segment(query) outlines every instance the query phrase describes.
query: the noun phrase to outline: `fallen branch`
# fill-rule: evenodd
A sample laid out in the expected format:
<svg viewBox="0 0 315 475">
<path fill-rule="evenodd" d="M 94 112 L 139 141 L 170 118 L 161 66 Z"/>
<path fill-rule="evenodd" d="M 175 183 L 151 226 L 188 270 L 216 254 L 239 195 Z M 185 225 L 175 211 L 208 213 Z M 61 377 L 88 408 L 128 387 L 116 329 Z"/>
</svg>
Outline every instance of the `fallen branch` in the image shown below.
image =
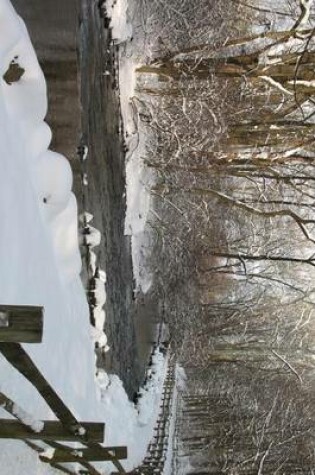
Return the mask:
<svg viewBox="0 0 315 475">
<path fill-rule="evenodd" d="M 302 378 L 294 368 L 284 357 L 279 354 L 274 350 L 271 350 L 273 354 L 281 360 L 296 376 L 299 380 L 302 385 L 303 383 L 303 382 Z"/>
</svg>

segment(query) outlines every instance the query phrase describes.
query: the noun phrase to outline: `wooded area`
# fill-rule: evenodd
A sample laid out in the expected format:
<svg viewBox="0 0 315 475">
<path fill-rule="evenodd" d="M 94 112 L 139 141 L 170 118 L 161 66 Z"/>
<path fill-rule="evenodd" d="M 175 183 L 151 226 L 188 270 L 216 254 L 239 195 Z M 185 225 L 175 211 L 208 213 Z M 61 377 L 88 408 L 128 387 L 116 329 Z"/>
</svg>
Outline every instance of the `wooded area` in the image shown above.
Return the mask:
<svg viewBox="0 0 315 475">
<path fill-rule="evenodd" d="M 314 62 L 314 4 L 312 0 L 248 1 L 171 1 L 166 3 L 142 1 L 144 22 L 154 53 L 138 71 L 138 93 L 134 100 L 140 130 L 149 137 L 144 161 L 156 173 L 156 184 L 151 191 L 155 206 L 151 224 L 155 248 L 150 264 L 154 272 L 156 287 L 173 330 L 173 344 L 188 375 L 188 389 L 184 392 L 178 417 L 178 438 L 177 469 L 179 474 L 312 474 L 314 465 L 314 425 L 315 419 L 314 338 L 315 216 L 314 159 L 315 93 Z"/>
</svg>

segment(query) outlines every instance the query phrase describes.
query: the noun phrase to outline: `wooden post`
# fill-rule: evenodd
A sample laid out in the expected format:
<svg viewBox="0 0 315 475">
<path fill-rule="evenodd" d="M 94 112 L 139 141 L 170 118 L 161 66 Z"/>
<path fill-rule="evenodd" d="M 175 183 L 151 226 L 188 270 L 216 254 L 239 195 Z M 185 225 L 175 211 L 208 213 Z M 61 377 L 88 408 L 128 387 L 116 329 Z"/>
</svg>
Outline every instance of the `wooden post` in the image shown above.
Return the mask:
<svg viewBox="0 0 315 475">
<path fill-rule="evenodd" d="M 29 427 L 20 422 L 9 419 L 0 419 L 0 438 L 17 439 L 43 440 L 76 441 L 82 441 L 82 434 L 78 434 L 72 433 L 58 421 L 44 421 L 44 428 L 39 432 L 35 432 Z M 104 438 L 104 423 L 90 423 L 81 423 L 79 428 L 83 428 L 89 435 L 89 440 L 96 442 L 102 442 Z"/>
<path fill-rule="evenodd" d="M 39 343 L 42 341 L 43 329 L 43 307 L 24 306 L 0 305 L 0 341 L 3 342 Z"/>
<path fill-rule="evenodd" d="M 45 455 L 40 455 L 40 459 L 44 462 L 51 463 L 72 463 L 84 461 L 110 461 L 114 459 L 118 460 L 127 459 L 127 447 L 108 447 L 104 448 L 100 446 L 100 447 L 92 449 L 72 449 L 68 450 L 56 449 L 52 458 L 45 457 Z"/>
<path fill-rule="evenodd" d="M 44 377 L 19 343 L 12 343 L 0 342 L 0 351 L 13 367 L 17 369 L 22 375 L 26 377 L 31 384 L 35 387 L 45 400 L 48 405 L 70 434 L 77 435 L 80 425 L 80 424 L 72 413 Z M 91 438 L 88 430 L 80 436 L 82 442 L 91 442 L 95 439 Z"/>
</svg>

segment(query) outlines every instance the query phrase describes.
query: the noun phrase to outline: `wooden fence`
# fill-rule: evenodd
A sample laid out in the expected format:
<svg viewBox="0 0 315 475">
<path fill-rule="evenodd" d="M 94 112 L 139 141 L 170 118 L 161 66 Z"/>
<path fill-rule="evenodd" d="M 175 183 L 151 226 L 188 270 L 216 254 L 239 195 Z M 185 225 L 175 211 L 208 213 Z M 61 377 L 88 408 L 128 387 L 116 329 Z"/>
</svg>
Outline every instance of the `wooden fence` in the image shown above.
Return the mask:
<svg viewBox="0 0 315 475">
<path fill-rule="evenodd" d="M 170 361 L 163 389 L 159 415 L 156 424 L 153 437 L 149 445 L 146 456 L 141 465 L 130 473 L 130 475 L 162 475 L 164 469 L 170 438 L 170 430 L 171 415 L 175 382 L 175 363 Z"/>
<path fill-rule="evenodd" d="M 119 460 L 127 459 L 127 447 L 105 447 L 100 444 L 104 439 L 105 424 L 101 423 L 89 422 L 79 422 L 40 372 L 20 343 L 41 343 L 43 333 L 43 308 L 27 306 L 2 306 L 0 308 L 0 351 L 10 364 L 22 374 L 35 388 L 44 399 L 57 418 L 57 421 L 42 421 L 42 425 L 39 429 L 25 422 L 24 412 L 8 397 L 0 392 L 0 403 L 3 408 L 17 419 L 0 419 L 0 438 L 20 439 L 39 454 L 40 460 L 65 473 L 70 474 L 76 473 L 62 464 L 78 463 L 85 469 L 79 473 L 95 475 L 102 475 L 90 462 L 109 461 L 115 466 L 116 473 L 126 473 Z M 42 441 L 47 446 L 55 450 L 48 456 L 45 448 L 33 441 Z M 84 447 L 76 448 L 65 445 L 62 441 L 78 442 Z"/>
</svg>

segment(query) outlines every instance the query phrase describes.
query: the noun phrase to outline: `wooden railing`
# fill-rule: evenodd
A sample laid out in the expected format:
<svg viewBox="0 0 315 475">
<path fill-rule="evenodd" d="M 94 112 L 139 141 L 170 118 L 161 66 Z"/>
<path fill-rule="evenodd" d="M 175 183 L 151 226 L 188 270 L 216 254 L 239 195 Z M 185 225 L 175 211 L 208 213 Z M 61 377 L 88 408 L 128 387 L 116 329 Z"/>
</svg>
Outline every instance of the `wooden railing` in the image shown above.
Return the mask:
<svg viewBox="0 0 315 475">
<path fill-rule="evenodd" d="M 173 399 L 175 380 L 175 361 L 170 361 L 164 384 L 161 401 L 160 412 L 156 424 L 153 437 L 147 449 L 147 455 L 140 466 L 129 473 L 133 475 L 162 475 L 165 465 L 169 442 L 170 442 L 170 428 L 171 414 Z"/>
<path fill-rule="evenodd" d="M 24 411 L 16 409 L 17 405 L 8 397 L 0 392 L 0 405 L 18 420 L 0 419 L 0 438 L 19 439 L 24 441 L 30 447 L 38 453 L 41 461 L 47 463 L 65 473 L 71 474 L 75 472 L 61 464 L 78 463 L 85 468 L 82 473 L 97 475 L 102 475 L 90 462 L 110 461 L 119 473 L 126 473 L 119 460 L 127 459 L 127 447 L 105 447 L 100 444 L 104 439 L 105 424 L 101 423 L 78 421 L 39 370 L 20 343 L 38 343 L 42 342 L 43 326 L 43 311 L 42 307 L 18 306 L 2 306 L 0 308 L 0 351 L 10 364 L 22 374 L 36 389 L 56 416 L 57 421 L 44 421 L 39 431 L 26 424 L 24 418 L 20 416 Z M 42 441 L 45 445 L 54 449 L 53 453 L 47 456 L 44 448 L 33 441 Z M 78 442 L 84 447 L 75 449 L 62 443 L 63 441 Z"/>
</svg>

